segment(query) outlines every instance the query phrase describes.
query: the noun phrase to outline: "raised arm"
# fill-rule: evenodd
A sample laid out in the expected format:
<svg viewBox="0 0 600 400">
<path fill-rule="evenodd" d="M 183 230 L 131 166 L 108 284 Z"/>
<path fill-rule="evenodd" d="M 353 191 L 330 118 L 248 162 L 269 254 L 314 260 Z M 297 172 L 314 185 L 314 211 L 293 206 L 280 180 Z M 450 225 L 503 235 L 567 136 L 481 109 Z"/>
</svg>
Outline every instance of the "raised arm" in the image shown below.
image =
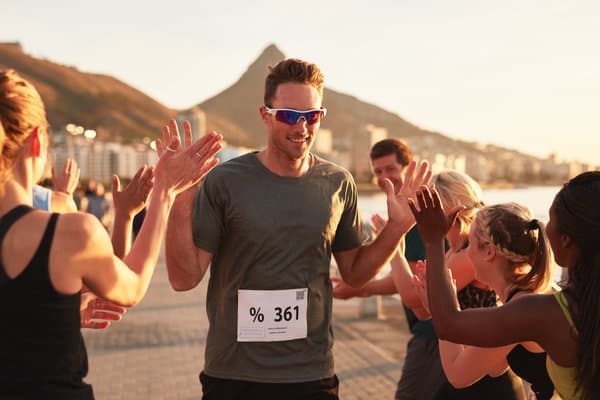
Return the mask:
<svg viewBox="0 0 600 400">
<path fill-rule="evenodd" d="M 140 232 L 130 252 L 122 261 L 115 256 L 107 234 L 102 231 L 101 224 L 92 217 L 84 214 L 72 214 L 60 221 L 57 230 L 78 230 L 79 237 L 73 238 L 70 242 L 66 240 L 61 241 L 62 250 L 61 255 L 52 254 L 51 263 L 60 261 L 59 256 L 79 273 L 80 280 L 98 296 L 126 306 L 133 305 L 140 301 L 147 289 L 161 248 L 160 244 L 166 228 L 167 217 L 176 195 L 195 185 L 216 165 L 217 161 L 214 156 L 220 148 L 220 135 L 210 133 L 183 151 L 176 137 L 169 144 L 171 150 L 163 153 L 155 169 L 155 180 L 153 192 L 148 207 L 148 211 Z"/>
<path fill-rule="evenodd" d="M 186 192 L 179 195 L 176 200 L 170 215 L 167 228 L 166 251 L 166 258 L 168 274 L 171 285 L 175 291 L 184 291 L 189 290 L 197 286 L 204 276 L 212 259 L 213 254 L 195 246 L 192 237 L 192 214 L 195 195 L 195 190 L 191 189 Z"/>
<path fill-rule="evenodd" d="M 66 161 L 61 173 L 57 175 L 53 166 L 52 169 L 52 173 L 53 191 L 65 193 L 69 196 L 73 197 L 72 196 L 79 183 L 80 169 L 76 161 L 70 158 Z"/>
<path fill-rule="evenodd" d="M 381 279 L 372 279 L 363 286 L 359 288 L 355 288 L 347 284 L 340 278 L 336 276 L 332 277 L 331 279 L 334 284 L 333 291 L 334 298 L 341 299 L 349 299 L 355 297 L 368 297 L 374 295 L 388 295 L 395 294 L 398 292 L 394 283 L 394 280 L 391 272 Z M 374 214 L 371 219 L 371 232 L 373 237 L 377 237 L 385 225 L 386 221 L 377 214 Z"/>
<path fill-rule="evenodd" d="M 153 184 L 153 168 L 143 165 L 136 173 L 129 184 L 122 191 L 120 181 L 117 175 L 113 175 L 113 202 L 115 210 L 115 215 L 111 240 L 115 255 L 122 259 L 130 251 L 131 243 L 133 219 L 145 206 Z"/>
<path fill-rule="evenodd" d="M 61 173 L 57 174 L 53 166 L 52 169 L 52 174 L 53 190 L 51 194 L 51 208 L 53 212 L 65 213 L 68 212 L 77 212 L 77 207 L 73 199 L 73 193 L 79 183 L 80 169 L 76 161 L 72 159 L 68 159 L 65 164 Z"/>
<path fill-rule="evenodd" d="M 168 220 L 166 239 L 166 261 L 169 280 L 174 290 L 179 291 L 185 291 L 196 287 L 204 276 L 212 259 L 212 254 L 195 246 L 192 237 L 192 215 L 195 196 L 200 182 L 177 196 Z M 177 124 L 172 120 L 169 125 L 163 128 L 163 139 L 166 144 L 174 137 L 179 135 Z M 184 144 L 186 148 L 191 144 L 192 138 L 191 125 L 186 121 L 184 125 Z M 164 151 L 171 151 L 163 146 L 160 140 L 156 142 L 159 154 Z"/>
<path fill-rule="evenodd" d="M 423 307 L 421 303 L 419 294 L 414 286 L 413 277 L 413 271 L 411 266 L 405 257 L 405 236 L 403 236 L 400 241 L 396 250 L 390 260 L 391 270 L 390 275 L 395 293 L 399 294 L 405 306 L 411 309 L 419 319 L 430 319 L 429 313 Z M 371 228 L 374 235 L 378 236 L 386 225 L 387 221 L 378 214 L 374 214 L 371 218 Z"/>
<path fill-rule="evenodd" d="M 429 307 L 438 337 L 449 341 L 484 347 L 496 347 L 528 341 L 536 341 L 552 356 L 554 351 L 563 354 L 565 342 L 561 343 L 562 335 L 547 335 L 558 328 L 565 331 L 564 337 L 569 338 L 569 328 L 556 302 L 551 295 L 529 295 L 514 300 L 500 307 L 460 310 L 445 264 L 443 238 L 456 217 L 461 208 L 457 207 L 446 215 L 436 191 L 423 186 L 417 194 L 417 202 L 409 202 L 411 209 L 415 216 L 420 234 L 425 246 L 427 257 L 427 287 Z"/>
<path fill-rule="evenodd" d="M 407 202 L 408 198 L 413 195 L 418 187 L 429 182 L 431 173 L 426 162 L 422 162 L 416 173 L 416 165 L 414 161 L 408 166 L 406 176 L 399 190 L 395 194 L 393 184 L 387 179 L 384 184 L 386 194 L 389 220 L 379 235 L 373 242 L 348 251 L 334 253 L 343 280 L 354 287 L 360 287 L 373 277 L 391 258 L 401 238 L 414 224 L 414 218 L 411 214 Z"/>
<path fill-rule="evenodd" d="M 478 381 L 487 375 L 494 377 L 498 376 L 505 372 L 509 367 L 506 357 L 515 345 L 509 345 L 501 347 L 487 348 L 468 346 L 443 340 L 439 340 L 439 347 L 441 362 L 447 378 L 451 385 L 457 388 L 462 388 L 470 386 Z"/>
</svg>

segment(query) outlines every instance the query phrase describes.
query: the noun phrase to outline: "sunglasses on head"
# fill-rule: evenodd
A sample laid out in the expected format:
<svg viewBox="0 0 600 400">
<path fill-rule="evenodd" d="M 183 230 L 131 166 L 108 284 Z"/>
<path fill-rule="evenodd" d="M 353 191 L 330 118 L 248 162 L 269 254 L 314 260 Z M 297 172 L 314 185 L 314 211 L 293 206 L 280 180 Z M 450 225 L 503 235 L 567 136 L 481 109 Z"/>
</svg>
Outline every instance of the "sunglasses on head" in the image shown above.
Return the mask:
<svg viewBox="0 0 600 400">
<path fill-rule="evenodd" d="M 270 108 L 265 105 L 265 109 L 267 113 L 274 115 L 276 120 L 283 123 L 290 125 L 295 125 L 302 118 L 310 125 L 318 122 L 325 116 L 327 111 L 326 108 L 314 109 L 309 110 L 305 111 L 300 111 L 292 109 L 282 108 Z"/>
</svg>

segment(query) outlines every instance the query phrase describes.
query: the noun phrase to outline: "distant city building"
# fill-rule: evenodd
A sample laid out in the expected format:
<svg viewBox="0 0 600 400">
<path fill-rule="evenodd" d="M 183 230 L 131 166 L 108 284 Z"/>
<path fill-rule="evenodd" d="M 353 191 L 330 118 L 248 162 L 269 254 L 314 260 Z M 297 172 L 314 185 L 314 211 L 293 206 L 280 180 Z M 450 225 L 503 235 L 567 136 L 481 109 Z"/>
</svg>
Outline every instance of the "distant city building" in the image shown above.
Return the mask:
<svg viewBox="0 0 600 400">
<path fill-rule="evenodd" d="M 377 142 L 387 138 L 388 136 L 388 132 L 386 128 L 378 127 L 369 123 L 361 129 L 354 133 L 351 151 L 351 164 L 349 168 L 356 181 L 365 182 L 370 181 L 372 176 L 371 163 L 368 155 L 371 147 Z"/>
<path fill-rule="evenodd" d="M 484 156 L 480 154 L 473 153 L 465 156 L 465 173 L 471 177 L 475 180 L 480 183 L 486 183 L 490 182 L 490 171 L 494 166 L 494 164 Z"/>
<path fill-rule="evenodd" d="M 312 150 L 314 153 L 320 156 L 326 156 L 332 153 L 333 149 L 333 132 L 329 129 L 320 128 L 316 137 Z"/>
<path fill-rule="evenodd" d="M 81 170 L 80 179 L 94 179 L 109 184 L 114 173 L 123 179 L 131 179 L 142 165 L 155 165 L 158 160 L 156 152 L 146 145 L 141 143 L 128 145 L 115 142 L 110 142 L 86 138 L 82 135 L 73 136 L 65 132 L 56 133 L 53 138 L 54 142 L 52 150 L 55 155 L 54 164 L 60 170 L 68 158 L 73 158 L 78 164 Z"/>
<path fill-rule="evenodd" d="M 462 155 L 451 154 L 449 155 L 438 153 L 436 153 L 432 158 L 428 160 L 430 162 L 432 171 L 434 174 L 439 173 L 446 170 L 455 170 L 462 173 L 466 173 L 466 158 Z"/>
</svg>

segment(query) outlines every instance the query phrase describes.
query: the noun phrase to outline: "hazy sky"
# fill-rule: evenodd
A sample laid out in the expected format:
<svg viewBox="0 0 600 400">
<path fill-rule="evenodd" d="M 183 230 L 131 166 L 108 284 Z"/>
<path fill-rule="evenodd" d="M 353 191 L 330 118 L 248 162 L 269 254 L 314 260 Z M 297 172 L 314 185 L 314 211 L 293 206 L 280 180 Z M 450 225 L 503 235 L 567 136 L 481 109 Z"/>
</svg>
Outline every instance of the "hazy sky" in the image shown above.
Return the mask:
<svg viewBox="0 0 600 400">
<path fill-rule="evenodd" d="M 328 87 L 376 104 L 399 115 L 415 124 L 456 138 L 503 145 L 541 156 L 554 152 L 565 158 L 600 163 L 600 1 L 594 0 L 466 0 L 362 1 L 344 0 L 307 2 L 170 0 L 161 2 L 132 0 L 77 1 L 73 0 L 3 0 L 1 6 L 0 41 L 19 40 L 29 54 L 76 67 L 82 71 L 112 75 L 173 108 L 185 108 L 200 102 L 233 84 L 267 45 L 274 43 L 287 55 L 316 62 L 324 72 Z"/>
</svg>

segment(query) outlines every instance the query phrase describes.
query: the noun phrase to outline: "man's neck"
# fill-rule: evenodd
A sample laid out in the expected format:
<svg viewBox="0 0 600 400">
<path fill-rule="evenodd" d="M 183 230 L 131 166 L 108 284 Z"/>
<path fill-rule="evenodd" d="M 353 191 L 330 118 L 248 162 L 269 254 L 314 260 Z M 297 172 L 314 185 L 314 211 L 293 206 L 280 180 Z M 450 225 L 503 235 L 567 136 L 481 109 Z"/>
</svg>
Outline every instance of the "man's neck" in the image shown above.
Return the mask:
<svg viewBox="0 0 600 400">
<path fill-rule="evenodd" d="M 313 163 L 313 156 L 309 153 L 304 157 L 300 159 L 296 159 L 292 160 L 280 155 L 275 154 L 267 149 L 258 152 L 257 157 L 262 164 L 273 173 L 280 176 L 295 177 L 300 177 L 307 173 Z"/>
</svg>

